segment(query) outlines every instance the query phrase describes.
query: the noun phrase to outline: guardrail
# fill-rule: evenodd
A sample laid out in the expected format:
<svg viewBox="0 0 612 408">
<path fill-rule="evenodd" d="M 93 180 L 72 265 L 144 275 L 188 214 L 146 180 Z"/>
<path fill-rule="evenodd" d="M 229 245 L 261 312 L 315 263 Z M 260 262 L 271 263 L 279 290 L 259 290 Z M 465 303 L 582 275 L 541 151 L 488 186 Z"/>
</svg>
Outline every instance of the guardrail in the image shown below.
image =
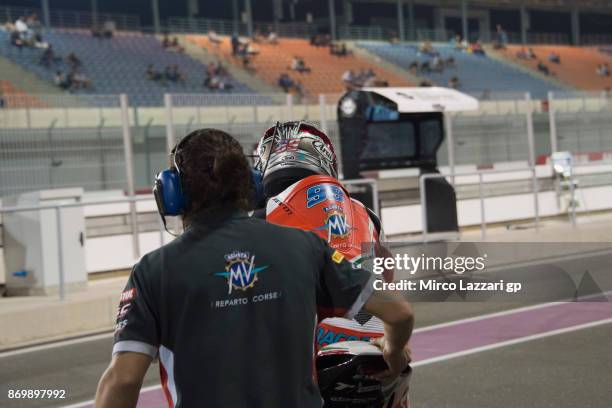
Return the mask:
<svg viewBox="0 0 612 408">
<path fill-rule="evenodd" d="M 455 187 L 455 177 L 468 176 L 478 175 L 478 179 L 480 208 L 481 230 L 481 239 L 486 240 L 486 226 L 483 183 L 483 175 L 521 172 L 522 171 L 528 171 L 532 173 L 532 191 L 534 198 L 534 209 L 536 230 L 539 229 L 539 214 L 538 191 L 537 176 L 535 167 L 529 167 L 527 168 L 500 170 L 478 171 L 477 172 L 444 174 L 438 173 L 432 173 L 424 174 L 419 177 L 419 190 L 421 210 L 422 230 L 422 236 L 423 242 L 427 242 L 428 231 L 427 216 L 426 180 L 436 178 L 451 178 L 451 184 Z"/>
<path fill-rule="evenodd" d="M 59 287 L 59 297 L 62 302 L 65 298 L 65 286 L 64 267 L 62 235 L 62 216 L 61 209 L 66 208 L 73 208 L 97 205 L 118 204 L 130 203 L 133 208 L 136 202 L 153 200 L 153 196 L 151 196 L 130 197 L 119 199 L 82 202 L 50 204 L 46 205 L 26 206 L 0 207 L 0 214 L 30 211 L 55 210 L 56 215 L 58 255 Z M 134 244 L 139 246 L 138 230 L 133 228 L 132 233 Z M 163 237 L 164 227 L 160 218 L 160 229 L 161 243 L 163 243 Z M 133 226 L 136 222 L 135 217 L 135 213 L 131 211 L 131 222 Z"/>
<path fill-rule="evenodd" d="M 481 239 L 485 241 L 487 229 L 486 214 L 484 201 L 485 199 L 483 185 L 499 182 L 500 181 L 491 181 L 487 183 L 484 179 L 485 176 L 495 174 L 503 174 L 525 172 L 531 172 L 532 187 L 531 194 L 533 195 L 534 217 L 535 229 L 539 229 L 540 216 L 538 195 L 540 191 L 535 167 L 526 167 L 503 170 L 490 170 L 471 172 L 443 174 L 441 173 L 432 173 L 424 174 L 419 177 L 419 193 L 421 209 L 422 233 L 422 240 L 426 243 L 429 234 L 427 220 L 426 180 L 436 178 L 449 178 L 452 185 L 455 186 L 455 178 L 466 176 L 478 176 L 478 184 L 480 207 L 480 217 Z M 570 195 L 570 203 L 568 208 L 570 221 L 573 227 L 576 225 L 576 216 L 575 190 L 576 186 L 575 173 L 576 169 L 588 167 L 596 167 L 608 165 L 612 165 L 612 161 L 599 161 L 597 162 L 581 163 L 572 165 L 574 170 L 566 181 Z M 588 173 L 579 175 L 595 174 L 597 173 Z"/>
</svg>

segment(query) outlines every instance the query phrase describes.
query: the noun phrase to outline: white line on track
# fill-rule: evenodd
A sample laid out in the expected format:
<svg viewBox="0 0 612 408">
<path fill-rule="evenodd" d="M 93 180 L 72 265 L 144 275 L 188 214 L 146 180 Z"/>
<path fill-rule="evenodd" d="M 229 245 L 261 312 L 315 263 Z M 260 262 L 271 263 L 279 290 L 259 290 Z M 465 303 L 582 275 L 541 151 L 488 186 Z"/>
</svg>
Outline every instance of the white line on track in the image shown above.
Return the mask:
<svg viewBox="0 0 612 408">
<path fill-rule="evenodd" d="M 600 320 L 572 326 L 532 335 L 495 343 L 458 352 L 439 356 L 419 361 L 411 364 L 412 367 L 417 367 L 468 355 L 503 347 L 530 341 L 561 334 L 580 330 L 610 323 L 612 323 L 612 318 L 608 318 L 606 319 Z"/>
<path fill-rule="evenodd" d="M 114 334 L 113 332 L 108 332 L 94 335 L 59 341 L 46 344 L 37 345 L 8 351 L 4 352 L 0 352 L 0 358 L 8 357 L 40 351 L 62 347 L 83 343 L 104 339 L 108 338 L 112 338 Z"/>
</svg>

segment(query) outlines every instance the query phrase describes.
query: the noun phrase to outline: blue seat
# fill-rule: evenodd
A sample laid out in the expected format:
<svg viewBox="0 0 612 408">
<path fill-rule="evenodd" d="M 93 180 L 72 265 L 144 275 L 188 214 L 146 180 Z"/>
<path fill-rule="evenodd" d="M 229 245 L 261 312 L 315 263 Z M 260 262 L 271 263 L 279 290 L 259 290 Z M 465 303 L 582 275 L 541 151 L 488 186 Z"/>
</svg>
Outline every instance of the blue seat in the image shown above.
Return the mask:
<svg viewBox="0 0 612 408">
<path fill-rule="evenodd" d="M 204 64 L 192 58 L 188 54 L 165 51 L 155 36 L 142 34 L 124 35 L 117 35 L 111 40 L 94 38 L 87 33 L 56 30 L 47 30 L 44 34 L 44 40 L 51 44 L 56 54 L 64 58 L 73 51 L 82 62 L 82 72 L 91 79 L 93 86 L 91 90 L 77 92 L 91 94 L 112 94 L 127 93 L 132 104 L 143 106 L 158 106 L 163 104 L 163 94 L 168 93 L 214 93 L 203 86 L 206 68 Z M 39 64 L 42 50 L 27 48 L 20 50 L 9 44 L 9 33 L 0 29 L 0 55 L 11 60 L 45 80 L 52 81 L 56 70 L 69 71 L 68 66 L 64 60 L 47 68 Z M 180 84 L 169 82 L 163 85 L 146 79 L 145 72 L 149 64 L 153 64 L 156 70 L 161 71 L 168 65 L 178 65 L 187 78 L 186 84 Z M 231 78 L 232 94 L 255 94 L 248 86 Z M 260 103 L 269 103 L 270 98 L 262 95 Z M 240 104 L 239 98 L 235 98 L 234 104 Z M 248 103 L 252 103 L 253 97 L 249 97 Z"/>
</svg>

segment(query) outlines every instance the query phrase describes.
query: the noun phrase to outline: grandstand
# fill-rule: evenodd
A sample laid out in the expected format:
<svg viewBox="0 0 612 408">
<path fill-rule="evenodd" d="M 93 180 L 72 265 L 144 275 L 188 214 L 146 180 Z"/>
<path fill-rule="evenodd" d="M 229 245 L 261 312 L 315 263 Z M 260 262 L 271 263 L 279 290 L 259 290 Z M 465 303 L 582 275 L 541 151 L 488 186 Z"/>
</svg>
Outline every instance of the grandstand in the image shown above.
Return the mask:
<svg viewBox="0 0 612 408">
<path fill-rule="evenodd" d="M 287 73 L 292 78 L 300 81 L 305 89 L 307 95 L 316 95 L 324 93 L 340 93 L 344 91 L 345 87 L 341 79 L 344 72 L 350 69 L 356 72 L 372 69 L 377 75 L 377 79 L 385 82 L 392 86 L 407 86 L 412 85 L 406 78 L 377 66 L 375 62 L 351 54 L 343 57 L 331 55 L 328 47 L 320 47 L 311 45 L 306 39 L 284 39 L 276 44 L 256 44 L 259 52 L 253 59 L 252 66 L 254 74 L 260 77 L 270 84 L 276 86 L 280 74 Z M 204 48 L 210 53 L 221 59 L 237 66 L 242 66 L 241 58 L 233 56 L 229 37 L 221 37 L 222 41 L 218 44 L 213 44 L 207 36 L 190 35 L 186 39 Z M 311 72 L 298 73 L 290 69 L 294 55 L 303 58 Z"/>
</svg>

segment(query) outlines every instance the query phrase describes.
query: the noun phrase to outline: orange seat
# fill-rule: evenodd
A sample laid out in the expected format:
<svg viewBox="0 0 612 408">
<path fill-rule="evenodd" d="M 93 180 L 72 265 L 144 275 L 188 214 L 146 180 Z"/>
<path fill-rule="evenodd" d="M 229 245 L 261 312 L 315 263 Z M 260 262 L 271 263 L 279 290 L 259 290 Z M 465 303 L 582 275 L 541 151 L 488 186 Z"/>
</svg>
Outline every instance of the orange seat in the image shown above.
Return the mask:
<svg viewBox="0 0 612 408">
<path fill-rule="evenodd" d="M 29 95 L 13 85 L 9 80 L 0 80 L 0 95 L 4 100 L 6 108 L 25 108 L 23 107 L 38 108 L 46 106 L 39 98 Z"/>
<path fill-rule="evenodd" d="M 537 70 L 538 61 L 542 61 L 550 70 L 556 78 L 565 83 L 580 89 L 592 91 L 600 91 L 612 86 L 612 81 L 611 77 L 604 77 L 597 75 L 596 70 L 598 65 L 606 61 L 612 65 L 612 58 L 608 55 L 598 52 L 596 48 L 590 47 L 563 46 L 561 45 L 532 45 L 524 46 L 525 51 L 532 48 L 537 58 L 527 60 L 519 58 L 515 55 L 524 47 L 517 45 L 511 45 L 504 51 L 500 51 L 501 55 L 513 61 Z M 548 57 L 553 51 L 560 56 L 561 64 L 552 63 L 548 61 Z"/>
</svg>

